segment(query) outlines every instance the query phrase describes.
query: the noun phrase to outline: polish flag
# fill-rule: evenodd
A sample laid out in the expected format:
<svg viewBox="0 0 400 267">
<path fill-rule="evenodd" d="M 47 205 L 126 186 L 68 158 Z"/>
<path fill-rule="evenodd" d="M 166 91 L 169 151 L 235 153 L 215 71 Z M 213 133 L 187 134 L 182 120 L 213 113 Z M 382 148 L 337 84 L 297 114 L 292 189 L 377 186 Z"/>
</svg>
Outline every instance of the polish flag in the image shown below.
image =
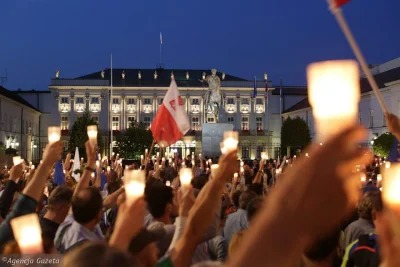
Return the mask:
<svg viewBox="0 0 400 267">
<path fill-rule="evenodd" d="M 169 89 L 166 94 L 162 103 L 151 125 L 151 130 L 154 138 L 160 147 L 166 147 L 171 145 L 177 142 L 190 129 L 190 125 L 188 117 L 184 105 L 183 101 L 179 93 L 175 80 L 172 80 Z"/>
</svg>

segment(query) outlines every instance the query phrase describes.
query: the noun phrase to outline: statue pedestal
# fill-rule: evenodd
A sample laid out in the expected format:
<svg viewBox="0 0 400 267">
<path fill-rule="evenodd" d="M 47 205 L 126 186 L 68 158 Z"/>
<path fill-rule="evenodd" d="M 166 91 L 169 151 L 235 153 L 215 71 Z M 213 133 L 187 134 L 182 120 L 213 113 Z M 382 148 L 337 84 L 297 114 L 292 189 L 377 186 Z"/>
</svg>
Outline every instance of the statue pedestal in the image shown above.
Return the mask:
<svg viewBox="0 0 400 267">
<path fill-rule="evenodd" d="M 212 158 L 218 157 L 221 155 L 220 144 L 223 140 L 223 136 L 225 131 L 233 131 L 233 124 L 225 123 L 216 123 L 212 124 L 203 124 L 202 127 L 202 153 L 203 157 L 207 156 L 210 157 L 214 157 Z"/>
</svg>

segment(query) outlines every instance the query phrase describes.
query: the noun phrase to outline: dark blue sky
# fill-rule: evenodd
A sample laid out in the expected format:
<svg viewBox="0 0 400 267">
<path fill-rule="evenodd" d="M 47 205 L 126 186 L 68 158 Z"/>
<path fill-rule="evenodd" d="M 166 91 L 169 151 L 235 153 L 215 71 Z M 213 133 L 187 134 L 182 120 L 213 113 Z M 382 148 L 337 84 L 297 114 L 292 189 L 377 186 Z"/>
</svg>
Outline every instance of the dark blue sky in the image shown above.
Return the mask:
<svg viewBox="0 0 400 267">
<path fill-rule="evenodd" d="M 159 31 L 163 32 L 163 60 L 166 68 L 216 68 L 230 74 L 250 79 L 256 75 L 261 79 L 264 72 L 268 72 L 275 85 L 283 78 L 284 84 L 299 85 L 305 84 L 305 67 L 312 61 L 354 57 L 334 19 L 329 12 L 325 0 L 206 0 L 202 1 L 182 0 L 0 0 L 1 39 L 0 44 L 0 77 L 8 68 L 8 81 L 4 87 L 11 89 L 38 89 L 45 90 L 56 69 L 60 70 L 62 78 L 72 78 L 109 67 L 109 54 L 113 53 L 115 68 L 155 68 L 159 58 Z M 400 16 L 400 0 L 354 0 L 344 7 L 344 12 L 366 56 L 369 63 L 381 63 L 400 56 Z"/>
</svg>

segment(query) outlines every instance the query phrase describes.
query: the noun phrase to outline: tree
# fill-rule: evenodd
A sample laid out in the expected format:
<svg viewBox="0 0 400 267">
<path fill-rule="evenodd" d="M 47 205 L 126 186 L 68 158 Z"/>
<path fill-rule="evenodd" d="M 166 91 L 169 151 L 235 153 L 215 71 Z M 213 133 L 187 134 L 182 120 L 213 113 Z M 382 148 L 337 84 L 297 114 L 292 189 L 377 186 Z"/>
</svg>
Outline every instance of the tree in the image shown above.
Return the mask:
<svg viewBox="0 0 400 267">
<path fill-rule="evenodd" d="M 307 145 L 311 142 L 310 131 L 308 126 L 306 122 L 302 118 L 298 117 L 292 119 L 289 117 L 282 123 L 281 134 L 281 145 L 283 154 L 286 154 L 287 147 L 297 148 L 301 148 Z"/>
<path fill-rule="evenodd" d="M 79 153 L 81 157 L 86 157 L 85 144 L 88 140 L 87 130 L 87 126 L 92 125 L 98 125 L 98 123 L 90 117 L 89 113 L 86 113 L 82 115 L 84 116 L 78 118 L 75 122 L 72 128 L 71 134 L 69 142 L 69 149 L 68 149 L 71 153 L 75 153 L 75 148 L 78 147 Z M 97 138 L 100 151 L 103 146 L 103 141 L 101 135 L 99 131 Z"/>
<path fill-rule="evenodd" d="M 119 154 L 120 152 L 120 157 L 127 159 L 139 159 L 140 155 L 144 154 L 145 148 L 150 149 L 153 139 L 152 134 L 147 125 L 141 122 L 135 122 L 131 123 L 130 127 L 116 136 L 116 138 Z"/>
<path fill-rule="evenodd" d="M 376 139 L 374 140 L 373 147 L 372 147 L 374 154 L 383 157 L 388 157 L 391 149 L 395 140 L 395 136 L 390 133 L 386 133 L 381 135 Z"/>
</svg>

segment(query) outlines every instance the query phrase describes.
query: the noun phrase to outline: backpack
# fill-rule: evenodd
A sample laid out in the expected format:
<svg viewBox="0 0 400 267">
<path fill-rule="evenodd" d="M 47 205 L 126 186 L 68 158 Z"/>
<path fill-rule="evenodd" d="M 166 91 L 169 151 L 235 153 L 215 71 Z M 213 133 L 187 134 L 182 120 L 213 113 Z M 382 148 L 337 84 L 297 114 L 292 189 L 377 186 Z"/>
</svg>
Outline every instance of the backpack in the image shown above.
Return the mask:
<svg viewBox="0 0 400 267">
<path fill-rule="evenodd" d="M 376 238 L 376 234 L 370 234 L 368 235 L 361 235 L 358 240 L 354 242 L 346 249 L 346 253 L 343 260 L 342 267 L 377 267 L 380 265 L 379 248 Z"/>
</svg>

